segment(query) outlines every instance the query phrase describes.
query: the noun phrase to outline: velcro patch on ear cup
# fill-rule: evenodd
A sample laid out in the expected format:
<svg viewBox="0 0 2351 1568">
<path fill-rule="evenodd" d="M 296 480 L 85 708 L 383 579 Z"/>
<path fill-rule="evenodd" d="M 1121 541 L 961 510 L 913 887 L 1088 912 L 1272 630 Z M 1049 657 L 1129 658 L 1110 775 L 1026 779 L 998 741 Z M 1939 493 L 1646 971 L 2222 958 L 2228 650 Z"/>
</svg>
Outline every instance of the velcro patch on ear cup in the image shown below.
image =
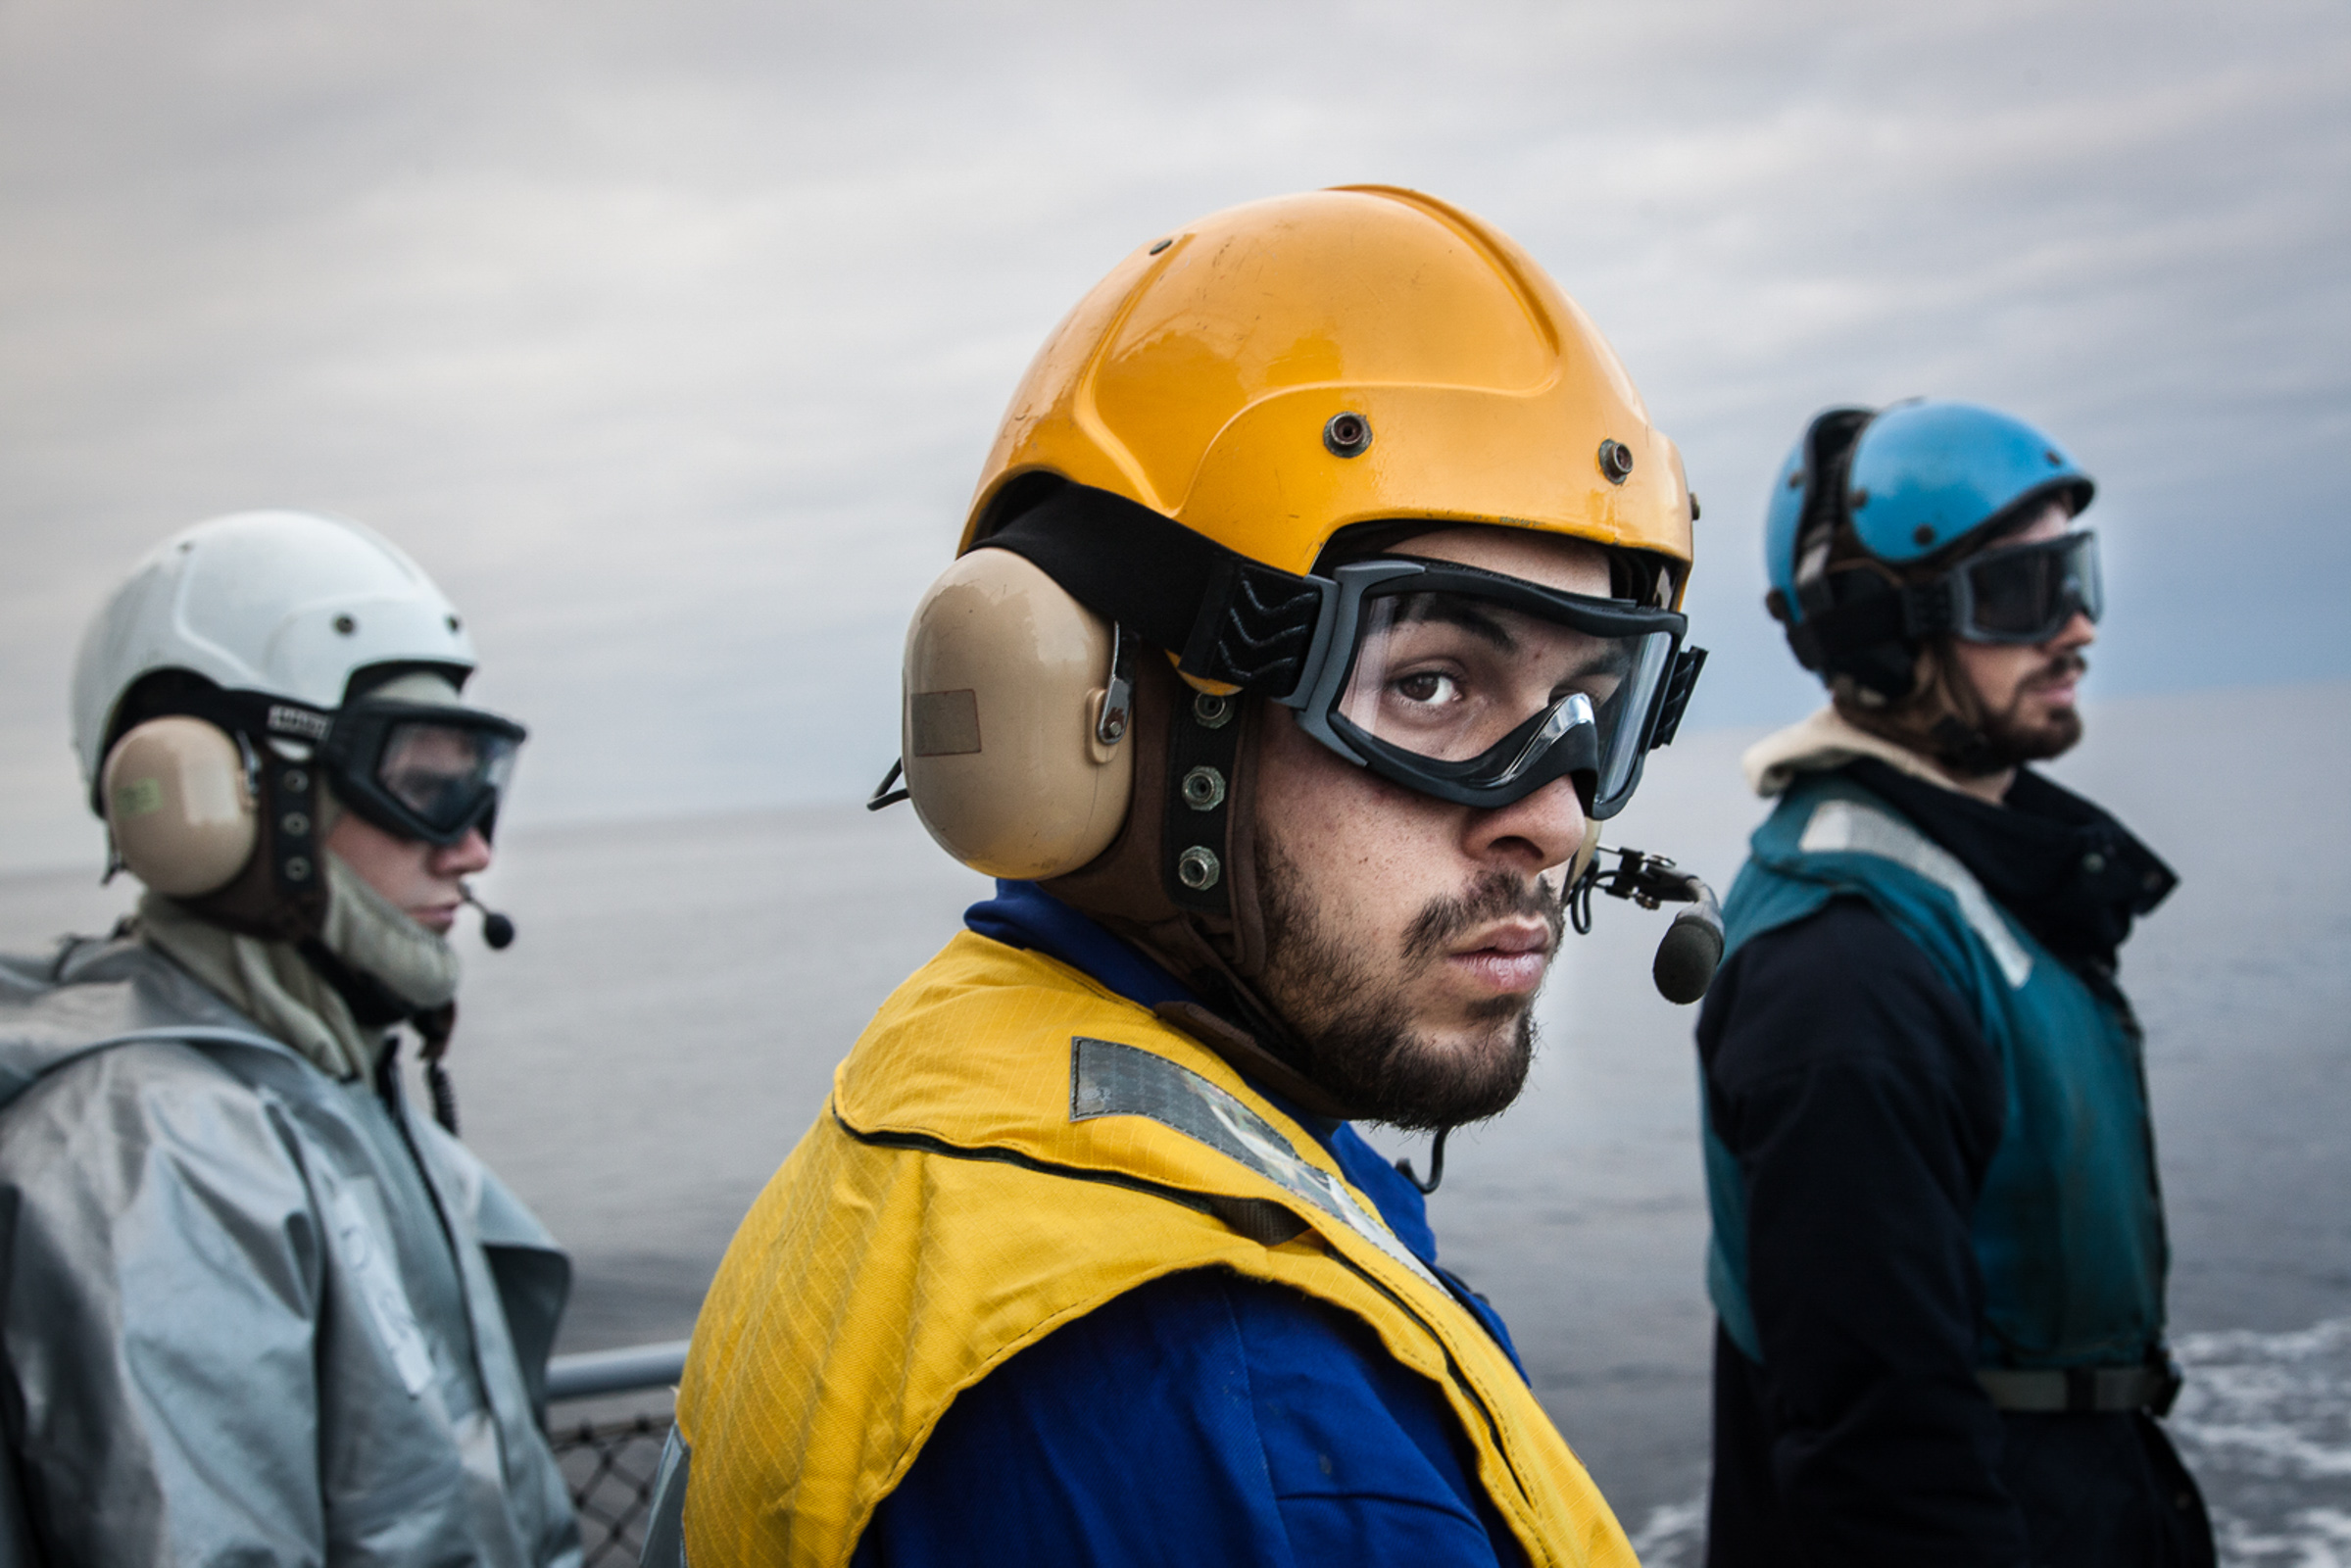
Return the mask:
<svg viewBox="0 0 2351 1568">
<path fill-rule="evenodd" d="M 133 726 L 110 750 L 101 774 L 100 797 L 116 851 L 124 867 L 149 888 L 168 897 L 184 898 L 209 894 L 231 882 L 252 858 L 258 834 L 255 807 L 247 784 L 244 755 L 230 735 L 202 718 L 168 714 Z"/>
<path fill-rule="evenodd" d="M 979 754 L 983 750 L 976 690 L 967 688 L 946 691 L 909 693 L 907 716 L 911 754 L 918 758 Z"/>
</svg>

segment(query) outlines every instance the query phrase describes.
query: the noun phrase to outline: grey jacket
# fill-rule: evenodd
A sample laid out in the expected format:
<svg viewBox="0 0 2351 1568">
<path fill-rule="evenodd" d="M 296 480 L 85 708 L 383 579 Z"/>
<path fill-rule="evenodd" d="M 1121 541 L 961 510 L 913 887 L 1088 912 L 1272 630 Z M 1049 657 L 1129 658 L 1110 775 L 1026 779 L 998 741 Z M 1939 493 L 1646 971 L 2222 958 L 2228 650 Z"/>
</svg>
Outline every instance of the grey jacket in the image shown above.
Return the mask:
<svg viewBox="0 0 2351 1568">
<path fill-rule="evenodd" d="M 0 1568 L 17 1564 L 577 1564 L 580 1549 L 567 1493 L 533 1409 L 569 1281 L 569 1262 L 521 1203 L 453 1138 L 367 1082 L 338 1082 L 268 1036 L 162 955 L 135 942 L 77 942 L 43 959 L 0 959 L 0 1419 L 13 1464 L 0 1466 Z"/>
</svg>

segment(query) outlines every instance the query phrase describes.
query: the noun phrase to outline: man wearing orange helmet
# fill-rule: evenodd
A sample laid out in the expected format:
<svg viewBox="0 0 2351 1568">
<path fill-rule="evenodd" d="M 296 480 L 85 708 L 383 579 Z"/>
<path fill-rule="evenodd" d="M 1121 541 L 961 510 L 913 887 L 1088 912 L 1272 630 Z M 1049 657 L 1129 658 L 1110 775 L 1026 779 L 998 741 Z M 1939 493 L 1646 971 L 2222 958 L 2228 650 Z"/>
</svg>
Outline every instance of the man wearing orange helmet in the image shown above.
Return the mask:
<svg viewBox="0 0 2351 1568">
<path fill-rule="evenodd" d="M 1214 216 L 1135 252 L 1063 321 L 1015 394 L 955 564 L 917 609 L 906 653 L 905 791 L 939 843 L 1001 882 L 954 940 L 887 1003 L 838 1071 L 832 1100 L 744 1222 L 697 1323 L 648 1562 L 1632 1562 L 1619 1525 L 1533 1396 L 1493 1308 L 1441 1267 L 1418 1189 L 1352 1132 L 1350 1117 L 1440 1131 L 1501 1111 L 1525 1081 L 1533 1001 L 1559 940 L 1562 886 L 1637 785 L 1644 751 L 1670 737 L 1702 656 L 1682 647 L 1691 507 L 1679 463 L 1597 332 L 1520 249 L 1472 217 L 1409 191 L 1364 187 L 1264 202 Z"/>
</svg>

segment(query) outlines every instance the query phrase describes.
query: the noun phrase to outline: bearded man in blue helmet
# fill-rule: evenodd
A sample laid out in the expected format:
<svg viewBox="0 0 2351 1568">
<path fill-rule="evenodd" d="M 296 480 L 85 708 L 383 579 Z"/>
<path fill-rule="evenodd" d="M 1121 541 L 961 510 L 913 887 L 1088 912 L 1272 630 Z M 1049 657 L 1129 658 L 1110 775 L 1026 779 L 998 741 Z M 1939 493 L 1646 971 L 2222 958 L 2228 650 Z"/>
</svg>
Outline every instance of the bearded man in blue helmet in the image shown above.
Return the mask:
<svg viewBox="0 0 2351 1568">
<path fill-rule="evenodd" d="M 2108 813 L 2024 765 L 2065 753 L 2082 734 L 2076 692 L 2103 605 L 2094 536 L 2073 523 L 2093 495 L 2091 479 L 2048 437 L 2006 414 L 1954 402 L 1910 402 L 1882 411 L 1837 408 L 1816 417 L 1776 480 L 1767 522 L 1769 601 L 1799 660 L 1829 685 L 1831 706 L 1750 750 L 1744 768 L 1760 795 L 1779 798 L 1727 903 L 1728 957 L 1699 1022 L 1712 1233 L 1708 1282 L 1719 1315 L 1709 1562 L 1719 1568 L 1808 1563 L 2201 1564 L 2214 1557 L 2198 1492 L 2157 1423 L 2180 1386 L 2164 1343 L 2167 1249 L 2136 1021 L 2116 981 L 2118 946 L 2175 886 L 2174 874 Z"/>
</svg>

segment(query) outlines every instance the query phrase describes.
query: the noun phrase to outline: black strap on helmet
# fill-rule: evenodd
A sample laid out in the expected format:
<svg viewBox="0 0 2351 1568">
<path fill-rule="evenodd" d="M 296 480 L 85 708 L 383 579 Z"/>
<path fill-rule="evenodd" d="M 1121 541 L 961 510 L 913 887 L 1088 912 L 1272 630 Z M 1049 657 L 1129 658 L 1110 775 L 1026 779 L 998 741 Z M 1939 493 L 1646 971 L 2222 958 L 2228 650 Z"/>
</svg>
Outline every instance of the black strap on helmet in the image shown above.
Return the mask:
<svg viewBox="0 0 2351 1568">
<path fill-rule="evenodd" d="M 1259 564 L 1132 500 L 1093 487 L 1067 482 L 977 543 L 1009 551 L 1030 561 L 1089 609 L 1176 656 L 1187 675 L 1277 698 L 1295 691 L 1311 649 L 1327 584 Z"/>
</svg>

